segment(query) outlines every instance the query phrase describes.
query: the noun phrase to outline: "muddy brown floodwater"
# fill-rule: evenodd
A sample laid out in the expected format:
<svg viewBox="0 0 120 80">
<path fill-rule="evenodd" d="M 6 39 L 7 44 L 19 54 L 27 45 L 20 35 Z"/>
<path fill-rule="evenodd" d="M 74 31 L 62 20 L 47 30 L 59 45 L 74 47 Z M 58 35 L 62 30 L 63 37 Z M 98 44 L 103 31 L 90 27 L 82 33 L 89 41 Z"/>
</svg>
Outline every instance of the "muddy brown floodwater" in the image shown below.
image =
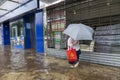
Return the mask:
<svg viewBox="0 0 120 80">
<path fill-rule="evenodd" d="M 80 65 L 76 68 L 70 68 L 70 65 L 69 65 L 67 60 L 66 59 L 62 59 L 54 57 L 40 55 L 35 53 L 35 51 L 33 50 L 24 50 L 26 51 L 21 50 L 17 50 L 11 49 L 13 50 L 8 49 L 4 49 L 0 51 L 0 80 L 120 80 L 120 69 L 117 67 L 106 66 L 97 64 L 94 64 L 86 62 L 80 62 Z"/>
</svg>

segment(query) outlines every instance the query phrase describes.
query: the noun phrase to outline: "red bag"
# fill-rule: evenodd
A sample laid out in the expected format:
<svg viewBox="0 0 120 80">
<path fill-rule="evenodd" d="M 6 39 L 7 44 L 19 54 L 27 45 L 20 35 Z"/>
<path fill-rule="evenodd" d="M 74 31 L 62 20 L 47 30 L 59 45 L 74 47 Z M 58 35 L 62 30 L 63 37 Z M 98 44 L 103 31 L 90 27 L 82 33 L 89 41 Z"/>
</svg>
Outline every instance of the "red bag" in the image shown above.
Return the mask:
<svg viewBox="0 0 120 80">
<path fill-rule="evenodd" d="M 73 62 L 77 60 L 76 50 L 72 48 L 72 49 L 67 50 L 67 54 L 69 62 Z"/>
</svg>

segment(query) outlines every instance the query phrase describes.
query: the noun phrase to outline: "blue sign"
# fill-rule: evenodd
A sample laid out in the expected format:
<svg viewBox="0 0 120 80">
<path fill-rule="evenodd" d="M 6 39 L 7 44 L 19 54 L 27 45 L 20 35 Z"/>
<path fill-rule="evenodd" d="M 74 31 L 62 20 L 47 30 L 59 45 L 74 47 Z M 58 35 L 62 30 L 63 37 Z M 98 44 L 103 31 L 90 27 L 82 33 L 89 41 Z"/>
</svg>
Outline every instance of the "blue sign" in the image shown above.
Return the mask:
<svg viewBox="0 0 120 80">
<path fill-rule="evenodd" d="M 30 23 L 27 23 L 26 26 L 27 29 L 31 29 Z"/>
</svg>

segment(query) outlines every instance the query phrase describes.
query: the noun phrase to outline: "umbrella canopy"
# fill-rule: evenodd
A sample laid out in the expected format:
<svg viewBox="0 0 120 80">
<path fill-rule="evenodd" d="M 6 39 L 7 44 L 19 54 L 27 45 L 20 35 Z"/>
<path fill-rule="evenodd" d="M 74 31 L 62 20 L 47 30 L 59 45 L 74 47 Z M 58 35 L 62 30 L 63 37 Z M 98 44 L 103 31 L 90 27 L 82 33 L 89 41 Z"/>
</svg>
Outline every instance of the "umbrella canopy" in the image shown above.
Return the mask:
<svg viewBox="0 0 120 80">
<path fill-rule="evenodd" d="M 68 27 L 62 32 L 65 34 L 69 36 L 75 40 L 92 40 L 93 38 L 92 37 L 94 30 L 90 27 L 86 25 L 79 23 L 81 24 L 72 24 L 68 25 Z"/>
</svg>

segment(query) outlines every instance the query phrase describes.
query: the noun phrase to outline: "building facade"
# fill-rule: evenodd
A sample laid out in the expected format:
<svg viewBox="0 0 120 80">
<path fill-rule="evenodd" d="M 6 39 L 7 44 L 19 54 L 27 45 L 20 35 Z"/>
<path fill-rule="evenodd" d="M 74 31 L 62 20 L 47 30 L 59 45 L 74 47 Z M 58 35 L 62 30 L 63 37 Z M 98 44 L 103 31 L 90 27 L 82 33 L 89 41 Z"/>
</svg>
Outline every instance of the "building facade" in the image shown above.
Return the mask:
<svg viewBox="0 0 120 80">
<path fill-rule="evenodd" d="M 87 40 L 82 41 L 80 40 L 81 49 L 83 52 L 80 57 L 81 57 L 81 60 L 97 63 L 108 65 L 116 66 L 120 66 L 120 49 L 119 51 L 120 45 L 120 10 L 119 12 L 120 6 L 120 0 L 65 0 L 65 2 L 60 4 L 55 5 L 47 8 L 48 13 L 47 18 L 48 16 L 48 24 L 47 29 L 49 34 L 48 37 L 48 47 L 57 48 L 58 48 L 62 49 L 63 47 L 61 47 L 63 42 L 61 41 L 64 41 L 64 43 L 67 43 L 67 36 L 63 37 L 65 38 L 63 40 L 61 36 L 65 36 L 64 35 L 59 33 L 60 34 L 56 37 L 57 32 L 61 31 L 60 30 L 59 27 L 59 23 L 61 23 L 60 19 L 57 18 L 58 14 L 60 14 L 59 11 L 60 9 L 64 10 L 65 14 L 65 19 L 64 30 L 69 24 L 74 23 L 82 23 L 87 25 L 93 28 L 95 32 L 94 31 L 93 40 L 91 41 L 85 41 Z M 59 48 L 55 46 L 59 44 Z M 67 47 L 68 46 L 63 46 L 65 47 L 63 48 Z M 61 32 L 63 31 L 62 29 Z M 60 38 L 61 40 L 58 39 Z"/>
<path fill-rule="evenodd" d="M 36 52 L 40 53 L 44 53 L 44 34 L 43 17 L 43 10 L 38 7 L 40 7 L 39 0 L 23 0 L 26 2 L 22 3 L 22 2 L 20 3 L 16 1 L 6 1 L 2 3 L 0 7 L 3 8 L 0 10 L 4 10 L 9 11 L 0 16 L 0 21 L 2 28 L 2 39 L 3 43 L 2 41 L 3 46 L 7 45 L 11 45 L 12 48 L 30 49 L 32 48 L 36 50 Z M 12 5 L 10 6 L 9 6 L 11 10 L 8 10 L 9 8 L 3 5 L 9 5 L 7 4 Z M 13 4 L 13 7 L 10 7 L 12 6 Z M 14 7 L 15 6 L 17 7 Z"/>
</svg>

